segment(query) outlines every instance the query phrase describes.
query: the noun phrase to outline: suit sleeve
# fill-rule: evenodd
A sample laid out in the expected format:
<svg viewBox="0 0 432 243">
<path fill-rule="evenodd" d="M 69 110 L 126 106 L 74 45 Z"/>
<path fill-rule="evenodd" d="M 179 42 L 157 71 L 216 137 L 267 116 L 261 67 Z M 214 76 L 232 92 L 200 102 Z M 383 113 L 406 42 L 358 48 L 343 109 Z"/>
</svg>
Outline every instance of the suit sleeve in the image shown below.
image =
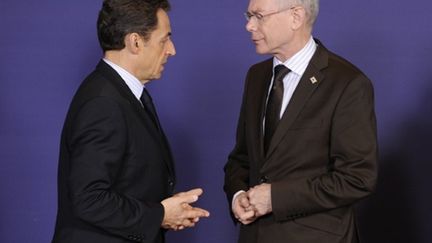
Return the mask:
<svg viewBox="0 0 432 243">
<path fill-rule="evenodd" d="M 333 114 L 330 131 L 329 163 L 326 171 L 317 176 L 286 180 L 279 181 L 272 184 L 272 205 L 275 218 L 280 221 L 293 219 L 349 205 L 368 195 L 374 190 L 377 177 L 377 149 L 376 122 L 374 108 L 373 88 L 369 80 L 364 75 L 360 75 L 348 83 L 340 97 Z"/>
<path fill-rule="evenodd" d="M 123 194 L 115 190 L 114 185 L 116 177 L 121 172 L 123 160 L 126 156 L 127 136 L 127 127 L 122 111 L 117 103 L 108 98 L 98 97 L 89 101 L 82 106 L 73 121 L 69 135 L 68 145 L 71 155 L 70 168 L 68 177 L 68 186 L 74 214 L 82 220 L 109 233 L 133 240 L 153 239 L 159 231 L 164 214 L 163 206 L 159 203 L 140 201 L 132 196 Z"/>
<path fill-rule="evenodd" d="M 245 118 L 245 111 L 247 96 L 247 80 L 249 80 L 250 70 L 247 75 L 239 118 L 237 126 L 236 143 L 234 148 L 228 157 L 228 161 L 224 168 L 225 174 L 224 189 L 227 195 L 229 206 L 231 204 L 234 194 L 241 190 L 247 191 L 249 188 L 249 171 L 250 167 L 249 163 L 249 159 L 247 151 L 245 128 L 246 123 Z"/>
</svg>

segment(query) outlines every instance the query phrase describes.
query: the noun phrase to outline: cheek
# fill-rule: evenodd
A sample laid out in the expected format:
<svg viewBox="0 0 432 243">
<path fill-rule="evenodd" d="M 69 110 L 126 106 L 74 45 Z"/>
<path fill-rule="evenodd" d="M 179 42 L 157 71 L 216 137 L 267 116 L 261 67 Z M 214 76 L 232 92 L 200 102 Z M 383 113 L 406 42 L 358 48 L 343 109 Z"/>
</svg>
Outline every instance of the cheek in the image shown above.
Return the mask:
<svg viewBox="0 0 432 243">
<path fill-rule="evenodd" d="M 158 51 L 157 49 L 157 55 L 156 53 L 157 57 L 156 58 L 159 63 L 163 60 L 165 55 L 164 56 L 165 50 L 165 48 L 163 47 L 159 47 Z"/>
<path fill-rule="evenodd" d="M 272 33 L 271 29 L 265 28 L 267 29 L 263 29 L 261 30 L 262 36 L 263 36 L 265 41 L 267 44 L 271 44 L 274 38 L 274 33 Z"/>
<path fill-rule="evenodd" d="M 272 46 L 273 47 L 277 47 L 287 42 L 286 36 L 285 33 L 283 33 L 274 31 L 268 35 L 268 44 Z"/>
<path fill-rule="evenodd" d="M 161 70 L 162 66 L 162 62 L 163 64 L 165 57 L 163 48 L 162 50 L 157 50 L 159 51 L 155 52 L 155 55 L 153 59 L 153 70 L 156 74 L 157 73 Z"/>
</svg>

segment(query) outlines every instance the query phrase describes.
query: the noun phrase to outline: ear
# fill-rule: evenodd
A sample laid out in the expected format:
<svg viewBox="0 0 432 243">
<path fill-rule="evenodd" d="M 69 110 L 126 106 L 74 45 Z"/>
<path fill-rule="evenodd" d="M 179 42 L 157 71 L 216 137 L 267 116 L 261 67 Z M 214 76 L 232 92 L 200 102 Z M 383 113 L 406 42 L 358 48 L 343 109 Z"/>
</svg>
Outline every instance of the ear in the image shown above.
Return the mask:
<svg viewBox="0 0 432 243">
<path fill-rule="evenodd" d="M 302 7 L 297 7 L 292 10 L 292 18 L 293 16 L 292 23 L 292 29 L 295 30 L 296 30 L 303 26 L 307 25 L 306 20 L 307 22 L 307 18 L 305 9 Z"/>
<path fill-rule="evenodd" d="M 124 39 L 125 47 L 128 51 L 134 54 L 137 54 L 142 47 L 144 43 L 140 35 L 136 33 L 130 33 L 126 35 Z"/>
</svg>

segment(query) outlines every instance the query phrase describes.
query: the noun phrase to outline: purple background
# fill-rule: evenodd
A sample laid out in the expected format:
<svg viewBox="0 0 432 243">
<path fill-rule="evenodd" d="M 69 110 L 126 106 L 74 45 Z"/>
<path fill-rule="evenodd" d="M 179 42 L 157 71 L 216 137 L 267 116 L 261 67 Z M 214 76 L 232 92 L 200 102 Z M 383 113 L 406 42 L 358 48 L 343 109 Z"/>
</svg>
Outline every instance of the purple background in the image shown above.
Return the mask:
<svg viewBox="0 0 432 243">
<path fill-rule="evenodd" d="M 97 42 L 95 22 L 102 1 L 77 0 L 73 1 L 43 0 L 34 1 L 0 0 L 0 243 L 49 242 L 53 232 L 57 204 L 56 191 L 57 162 L 60 132 L 71 97 L 81 81 L 95 66 L 102 54 Z M 350 1 L 322 1 L 320 14 L 314 33 L 327 47 L 351 61 L 363 70 L 374 81 L 376 96 L 376 109 L 379 126 L 380 156 L 380 176 L 377 193 L 359 205 L 360 231 L 364 242 L 381 243 L 432 242 L 432 236 L 426 231 L 432 229 L 432 186 L 430 150 L 432 146 L 432 89 L 431 76 L 432 37 L 431 2 L 424 0 L 411 2 L 403 1 L 377 0 Z M 171 58 L 162 79 L 149 84 L 164 127 L 170 139 L 177 160 L 178 191 L 200 186 L 206 191 L 198 205 L 211 210 L 211 218 L 202 220 L 196 228 L 168 234 L 169 242 L 186 243 L 208 243 L 235 242 L 236 230 L 229 217 L 227 203 L 222 189 L 223 179 L 222 167 L 233 144 L 245 73 L 250 65 L 267 57 L 257 56 L 244 26 L 243 13 L 247 7 L 247 0 L 184 0 L 178 1 L 172 0 L 173 9 L 170 13 L 177 56 Z"/>
</svg>

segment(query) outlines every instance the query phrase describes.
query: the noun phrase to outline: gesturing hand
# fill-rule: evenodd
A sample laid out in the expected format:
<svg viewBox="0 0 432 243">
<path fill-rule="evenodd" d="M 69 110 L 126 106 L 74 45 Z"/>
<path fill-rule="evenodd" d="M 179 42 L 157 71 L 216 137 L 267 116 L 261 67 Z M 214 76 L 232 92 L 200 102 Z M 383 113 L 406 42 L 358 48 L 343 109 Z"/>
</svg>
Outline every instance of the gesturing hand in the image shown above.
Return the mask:
<svg viewBox="0 0 432 243">
<path fill-rule="evenodd" d="M 172 197 L 166 199 L 161 202 L 163 206 L 165 211 L 164 218 L 162 222 L 162 227 L 166 229 L 179 230 L 183 229 L 187 227 L 193 227 L 198 222 L 200 217 L 209 217 L 209 212 L 203 209 L 197 207 L 193 207 L 189 204 L 196 202 L 199 196 L 203 193 L 202 189 L 198 188 L 186 192 L 182 192 L 177 194 Z"/>
</svg>

